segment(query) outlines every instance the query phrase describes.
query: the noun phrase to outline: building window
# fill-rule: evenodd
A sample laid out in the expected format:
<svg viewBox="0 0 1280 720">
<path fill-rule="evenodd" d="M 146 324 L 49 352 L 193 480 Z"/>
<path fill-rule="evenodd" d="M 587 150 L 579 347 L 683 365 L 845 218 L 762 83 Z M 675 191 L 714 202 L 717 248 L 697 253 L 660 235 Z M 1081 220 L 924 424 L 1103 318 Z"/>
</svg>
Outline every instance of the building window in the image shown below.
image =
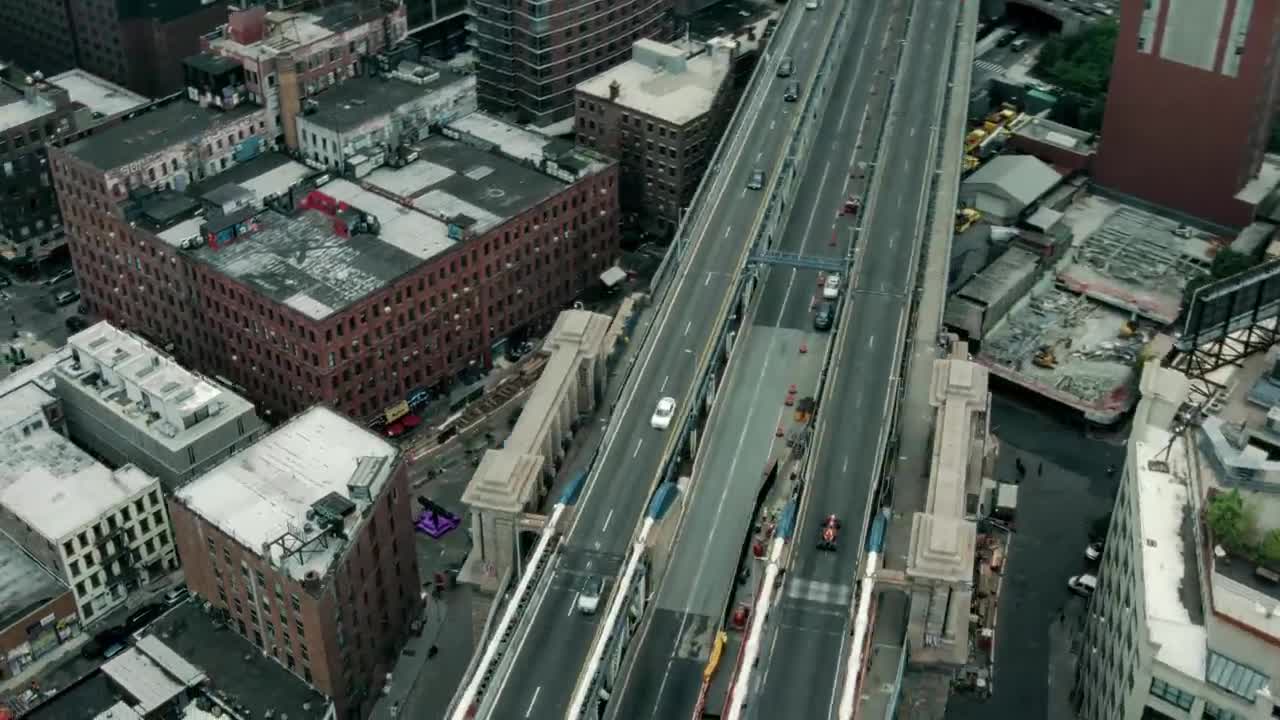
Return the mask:
<svg viewBox="0 0 1280 720">
<path fill-rule="evenodd" d="M 1213 703 L 1206 701 L 1204 711 L 1202 716 L 1203 720 L 1244 720 L 1244 717 L 1234 712 L 1219 707 Z"/>
<path fill-rule="evenodd" d="M 1246 666 L 1218 653 L 1210 651 L 1206 676 L 1208 682 L 1226 691 L 1243 698 L 1249 702 L 1254 702 L 1256 692 L 1267 684 L 1266 676 L 1250 667 Z"/>
<path fill-rule="evenodd" d="M 1194 703 L 1195 696 L 1157 678 L 1153 678 L 1150 689 L 1150 695 L 1162 699 L 1184 710 L 1189 710 Z"/>
</svg>

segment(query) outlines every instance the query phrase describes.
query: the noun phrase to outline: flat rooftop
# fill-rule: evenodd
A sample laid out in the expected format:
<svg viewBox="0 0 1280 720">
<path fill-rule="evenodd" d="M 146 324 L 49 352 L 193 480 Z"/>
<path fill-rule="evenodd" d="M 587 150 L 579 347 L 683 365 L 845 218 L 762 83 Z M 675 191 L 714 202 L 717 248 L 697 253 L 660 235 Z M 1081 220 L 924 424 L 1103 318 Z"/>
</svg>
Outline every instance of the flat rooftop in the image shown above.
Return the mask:
<svg viewBox="0 0 1280 720">
<path fill-rule="evenodd" d="M 60 540 L 134 498 L 156 484 L 156 480 L 131 464 L 112 471 L 57 433 L 45 428 L 26 434 L 12 430 L 0 436 L 0 502 L 39 534 L 52 541 Z"/>
<path fill-rule="evenodd" d="M 69 588 L 61 582 L 23 549 L 13 538 L 0 531 L 0 629 L 4 629 L 65 593 L 69 592 Z"/>
<path fill-rule="evenodd" d="M 1041 117 L 1031 117 L 1027 123 L 1016 130 L 1014 134 L 1023 136 L 1078 153 L 1085 153 L 1092 150 L 1092 134 L 1076 128 Z"/>
<path fill-rule="evenodd" d="M 127 122 L 103 130 L 68 146 L 68 153 L 102 171 L 108 171 L 141 159 L 174 145 L 193 140 L 213 129 L 242 119 L 254 113 L 261 112 L 261 108 L 249 104 L 227 111 L 211 108 L 202 108 L 198 104 L 179 99 L 135 116 Z"/>
<path fill-rule="evenodd" d="M 388 115 L 397 109 L 409 103 L 421 100 L 435 91 L 464 80 L 464 76 L 451 70 L 439 68 L 430 68 L 430 72 L 422 78 L 420 84 L 397 79 L 389 79 L 360 77 L 348 79 L 313 98 L 318 105 L 318 110 L 304 116 L 305 122 L 338 132 L 346 132 L 363 124 Z"/>
<path fill-rule="evenodd" d="M 119 702 L 116 690 L 112 686 L 108 678 L 101 672 L 94 672 L 87 678 L 66 689 L 38 706 L 23 717 L 27 720 L 90 720 L 109 710 Z"/>
<path fill-rule="evenodd" d="M 588 149 L 577 147 L 570 143 L 510 123 L 482 112 L 473 112 L 449 123 L 444 130 L 446 136 L 455 135 L 492 146 L 499 153 L 517 161 L 538 166 L 544 158 L 551 157 L 573 166 L 570 170 L 575 176 L 582 172 L 599 172 L 613 161 Z"/>
<path fill-rule="evenodd" d="M 245 717 L 264 718 L 270 715 L 291 720 L 322 720 L 329 706 L 329 700 L 312 688 L 276 661 L 264 655 L 258 648 L 231 629 L 203 611 L 198 603 L 188 600 L 155 621 L 149 630 L 178 655 L 208 677 L 211 694 L 226 702 L 245 708 Z"/>
<path fill-rule="evenodd" d="M 1146 340 L 1141 332 L 1128 338 L 1119 337 L 1129 315 L 1080 295 L 1043 285 L 1018 303 L 983 339 L 978 361 L 991 368 L 992 372 L 1029 389 L 1087 413 L 1120 414 L 1131 407 L 1136 399 L 1130 388 L 1136 360 Z M 1034 357 L 1045 346 L 1052 347 L 1056 362 L 1052 368 L 1035 365 Z"/>
<path fill-rule="evenodd" d="M 35 416 L 43 423 L 43 408 L 54 401 L 54 397 L 50 393 L 33 383 L 28 383 L 0 396 L 0 434 L 12 428 L 19 431 L 15 426 Z"/>
<path fill-rule="evenodd" d="M 57 373 L 65 382 L 82 384 L 86 395 L 97 398 L 100 407 L 110 413 L 123 425 L 175 451 L 190 445 L 222 425 L 235 421 L 254 409 L 251 402 L 218 384 L 183 367 L 142 340 L 103 321 L 99 322 L 69 338 L 68 345 L 76 352 L 58 363 Z"/>
<path fill-rule="evenodd" d="M 1172 435 L 1167 429 L 1148 426 L 1143 433 L 1134 431 L 1132 457 L 1137 475 L 1133 499 L 1138 511 L 1139 525 L 1133 531 L 1141 536 L 1142 578 L 1144 585 L 1144 609 L 1152 636 L 1159 639 L 1156 655 L 1158 660 L 1192 677 L 1203 679 L 1207 660 L 1207 635 L 1201 598 L 1194 529 L 1194 518 L 1189 498 L 1188 446 L 1184 439 Z"/>
<path fill-rule="evenodd" d="M 99 113 L 104 117 L 111 117 L 125 113 L 147 104 L 149 100 L 143 96 L 79 68 L 75 68 L 51 77 L 48 81 L 67 90 L 71 100 L 82 104 L 94 113 Z"/>
<path fill-rule="evenodd" d="M 1070 289 L 1086 294 L 1100 301 L 1164 324 L 1172 323 L 1177 317 L 1181 306 L 1183 289 L 1188 280 L 1208 271 L 1215 253 L 1209 237 L 1195 231 L 1190 239 L 1174 235 L 1179 222 L 1093 194 L 1077 200 L 1066 212 L 1063 221 L 1072 231 L 1073 242 L 1069 258 L 1059 267 L 1058 280 Z"/>
<path fill-rule="evenodd" d="M 469 223 L 465 230 L 476 237 L 565 190 L 567 183 L 507 157 L 458 141 L 435 135 L 417 146 L 423 158 L 401 168 L 381 167 L 358 182 L 335 178 L 314 189 L 376 218 L 381 227 L 376 235 L 364 234 L 346 240 L 335 233 L 333 218 L 313 209 L 287 215 L 268 209 L 256 216 L 257 230 L 217 250 L 203 245 L 191 251 L 195 258 L 272 299 L 315 319 L 325 319 L 381 289 L 425 261 L 450 250 L 458 241 L 451 237 L 450 222 Z M 264 196 L 287 194 L 289 186 L 317 173 L 295 161 L 275 159 L 262 164 L 248 163 L 262 170 L 256 177 L 235 176 L 215 178 L 249 189 L 259 204 Z M 202 218 L 190 218 L 158 233 L 174 246 L 198 234 Z M 216 185 L 210 180 L 201 187 Z"/>
<path fill-rule="evenodd" d="M 47 99 L 38 95 L 28 98 L 24 93 L 0 82 L 0 131 L 5 131 L 38 119 L 55 111 L 55 106 Z"/>
<path fill-rule="evenodd" d="M 337 34 L 380 19 L 386 13 L 374 12 L 377 3 L 356 1 L 338 3 L 308 12 L 277 10 L 267 12 L 265 16 L 265 33 L 261 41 L 243 45 L 224 33 L 210 42 L 211 47 L 225 50 L 238 55 L 259 59 L 263 59 L 288 54 L 332 37 Z"/>
<path fill-rule="evenodd" d="M 0 397 L 28 383 L 33 383 L 50 393 L 54 390 L 56 378 L 55 373 L 56 364 L 65 356 L 69 355 L 69 351 L 64 347 L 41 357 L 29 365 L 16 369 L 7 376 L 0 380 Z"/>
<path fill-rule="evenodd" d="M 309 570 L 324 575 L 335 558 L 340 556 L 345 544 L 310 516 L 317 503 L 336 494 L 354 506 L 356 522 L 371 501 L 350 490 L 350 484 L 366 489 L 375 501 L 394 469 L 397 451 L 393 445 L 326 408 L 319 405 L 303 413 L 178 491 L 175 497 L 196 514 L 255 552 L 271 542 L 269 561 L 300 581 Z M 307 550 L 297 552 L 305 543 Z"/>
<path fill-rule="evenodd" d="M 155 636 L 149 634 L 139 639 L 134 646 L 106 662 L 101 669 L 116 685 L 124 689 L 133 702 L 131 709 L 146 718 L 188 690 L 196 687 L 207 680 L 207 676 Z"/>
<path fill-rule="evenodd" d="M 707 47 L 707 51 L 690 58 L 685 49 L 647 39 L 634 42 L 632 59 L 578 84 L 576 88 L 579 92 L 619 105 L 677 126 L 683 125 L 702 116 L 712 108 L 721 87 L 728 77 L 731 67 L 728 46 L 721 47 L 722 41 L 715 41 Z M 620 91 L 618 98 L 611 100 L 611 87 L 615 82 Z M 725 57 L 718 57 L 716 53 L 726 53 Z"/>
</svg>

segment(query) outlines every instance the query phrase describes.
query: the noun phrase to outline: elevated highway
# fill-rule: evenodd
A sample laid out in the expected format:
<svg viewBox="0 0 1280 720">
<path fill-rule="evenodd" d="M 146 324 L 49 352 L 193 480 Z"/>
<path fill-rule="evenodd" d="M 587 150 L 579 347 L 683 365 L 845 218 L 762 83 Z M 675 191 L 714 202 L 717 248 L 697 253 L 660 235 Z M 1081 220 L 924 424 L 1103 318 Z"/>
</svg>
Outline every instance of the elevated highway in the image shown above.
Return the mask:
<svg viewBox="0 0 1280 720">
<path fill-rule="evenodd" d="M 798 2 L 788 9 L 707 175 L 671 256 L 671 273 L 660 308 L 612 416 L 606 436 L 579 498 L 553 515 L 555 522 L 535 553 L 535 569 L 546 569 L 521 581 L 514 594 L 519 603 L 498 626 L 502 653 L 486 651 L 454 710 L 453 717 L 564 718 L 605 614 L 584 615 L 576 611 L 577 597 L 588 579 L 599 578 L 606 582 L 601 608 L 609 602 L 637 537 L 648 500 L 669 471 L 668 460 L 681 451 L 686 418 L 692 427 L 709 406 L 703 376 L 725 351 L 722 327 L 736 313 L 743 266 L 766 218 L 766 205 L 785 161 L 786 138 L 798 123 L 801 104 L 785 102 L 782 90 L 788 82 L 813 83 L 826 36 L 840 4 L 829 2 L 807 13 Z M 651 429 L 649 420 L 660 397 L 675 397 L 679 411 L 668 432 Z M 758 168 L 771 178 L 765 192 L 746 190 L 749 177 Z M 796 70 L 792 79 L 776 78 L 776 67 L 783 57 L 792 57 Z"/>
<path fill-rule="evenodd" d="M 873 495 L 883 467 L 885 446 L 899 392 L 903 347 L 911 314 L 922 242 L 927 232 L 937 165 L 936 152 L 960 5 L 954 0 L 914 0 L 907 36 L 903 47 L 888 119 L 874 170 L 875 180 L 859 239 L 850 295 L 838 333 L 827 391 L 819 406 L 818 429 L 787 577 L 762 642 L 762 657 L 755 676 L 760 684 L 742 717 L 780 717 L 830 718 L 835 716 L 851 611 L 868 519 L 876 504 Z M 835 552 L 819 551 L 815 544 L 818 520 L 832 513 L 843 519 L 847 538 Z M 832 596 L 845 601 L 841 606 L 821 601 Z"/>
</svg>

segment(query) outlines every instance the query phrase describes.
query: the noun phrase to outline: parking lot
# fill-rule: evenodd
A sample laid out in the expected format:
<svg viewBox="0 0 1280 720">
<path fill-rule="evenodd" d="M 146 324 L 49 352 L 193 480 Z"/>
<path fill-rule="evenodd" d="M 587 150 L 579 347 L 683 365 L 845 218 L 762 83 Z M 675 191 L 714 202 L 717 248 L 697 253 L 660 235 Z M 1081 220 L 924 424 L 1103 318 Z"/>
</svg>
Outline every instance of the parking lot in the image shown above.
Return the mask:
<svg viewBox="0 0 1280 720">
<path fill-rule="evenodd" d="M 1078 613 L 1085 602 L 1067 590 L 1067 579 L 1089 567 L 1083 555 L 1092 521 L 1110 511 L 1119 479 L 1107 469 L 1122 466 L 1126 429 L 1102 436 L 1087 437 L 1078 420 L 1063 420 L 997 396 L 993 401 L 993 430 L 1002 442 L 997 473 L 1001 480 L 1015 481 L 1020 477 L 1015 465 L 1020 458 L 1026 473 L 1019 486 L 1017 525 L 1006 566 L 997 627 L 994 696 L 984 701 L 968 695 L 953 695 L 948 703 L 947 720 L 989 720 L 993 718 L 1046 718 L 1069 689 L 1071 677 L 1051 650 L 1056 646 L 1053 635 L 1063 611 L 1069 616 Z"/>
</svg>

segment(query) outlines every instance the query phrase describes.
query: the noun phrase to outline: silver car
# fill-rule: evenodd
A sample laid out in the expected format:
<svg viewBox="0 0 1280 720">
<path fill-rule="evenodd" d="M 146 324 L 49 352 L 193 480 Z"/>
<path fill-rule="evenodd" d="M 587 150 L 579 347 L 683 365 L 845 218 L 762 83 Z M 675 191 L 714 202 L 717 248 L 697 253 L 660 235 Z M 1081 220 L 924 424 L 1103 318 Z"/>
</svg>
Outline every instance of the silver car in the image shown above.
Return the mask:
<svg viewBox="0 0 1280 720">
<path fill-rule="evenodd" d="M 747 187 L 749 190 L 761 190 L 763 187 L 765 179 L 765 173 L 761 170 L 757 169 L 752 171 Z"/>
</svg>

